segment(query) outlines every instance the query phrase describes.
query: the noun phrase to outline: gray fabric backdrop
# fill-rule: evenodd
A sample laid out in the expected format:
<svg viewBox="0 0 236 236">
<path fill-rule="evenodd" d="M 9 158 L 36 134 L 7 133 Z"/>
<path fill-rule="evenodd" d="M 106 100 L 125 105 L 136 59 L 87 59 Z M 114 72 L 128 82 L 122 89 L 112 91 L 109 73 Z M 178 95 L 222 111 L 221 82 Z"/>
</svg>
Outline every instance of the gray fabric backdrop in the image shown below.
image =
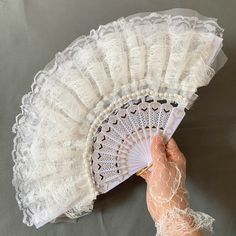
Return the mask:
<svg viewBox="0 0 236 236">
<path fill-rule="evenodd" d="M 88 33 L 90 29 L 97 28 L 99 24 L 107 23 L 121 16 L 126 16 L 137 12 L 161 10 L 176 7 L 192 8 L 205 15 L 219 18 L 220 25 L 225 29 L 224 44 L 224 50 L 229 59 L 226 65 L 214 78 L 209 86 L 201 89 L 198 93 L 200 97 L 192 108 L 174 136 L 187 158 L 187 186 L 190 193 L 192 208 L 209 213 L 216 218 L 215 227 L 215 235 L 231 236 L 236 234 L 236 203 L 235 199 L 236 187 L 236 99 L 235 95 L 236 87 L 235 69 L 236 65 L 236 35 L 235 16 L 236 0 L 230 0 L 172 0 L 59 0 L 17 0 L 0 0 L 0 141 L 0 212 L 1 216 L 0 225 L 0 236 L 55 235 L 61 236 L 70 235 L 79 235 L 83 236 L 94 235 L 112 236 L 141 235 L 155 235 L 154 224 L 146 208 L 145 197 L 146 183 L 139 177 L 133 177 L 112 191 L 97 200 L 93 214 L 81 218 L 77 224 L 67 223 L 49 224 L 37 230 L 33 227 L 29 228 L 22 223 L 22 215 L 15 200 L 15 191 L 11 184 L 13 163 L 11 156 L 13 134 L 11 132 L 11 128 L 15 120 L 15 116 L 20 112 L 21 97 L 29 91 L 33 78 L 37 71 L 41 69 L 54 57 L 55 53 L 62 50 L 72 41 L 80 35 Z"/>
</svg>

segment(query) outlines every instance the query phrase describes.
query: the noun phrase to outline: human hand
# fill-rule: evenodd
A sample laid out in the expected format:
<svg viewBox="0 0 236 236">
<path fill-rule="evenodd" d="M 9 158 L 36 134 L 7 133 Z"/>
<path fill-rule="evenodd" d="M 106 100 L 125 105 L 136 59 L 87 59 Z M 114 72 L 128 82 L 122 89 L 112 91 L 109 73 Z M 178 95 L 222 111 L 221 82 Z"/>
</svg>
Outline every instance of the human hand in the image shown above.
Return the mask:
<svg viewBox="0 0 236 236">
<path fill-rule="evenodd" d="M 141 175 L 147 182 L 147 192 L 146 196 L 147 204 L 148 209 L 154 221 L 157 222 L 161 219 L 160 218 L 167 210 L 175 207 L 179 209 L 185 209 L 188 205 L 185 189 L 186 169 L 186 162 L 185 158 L 183 154 L 179 149 L 176 143 L 173 138 L 165 145 L 163 137 L 159 135 L 154 137 L 151 146 L 151 152 L 153 159 L 153 164 L 152 168 L 148 170 Z"/>
<path fill-rule="evenodd" d="M 210 216 L 201 212 L 196 212 L 190 209 L 187 198 L 187 193 L 185 189 L 186 171 L 186 161 L 185 157 L 178 147 L 173 138 L 165 145 L 163 137 L 159 135 L 154 137 L 151 146 L 151 153 L 153 160 L 153 166 L 140 175 L 147 181 L 147 187 L 146 200 L 148 209 L 155 223 L 157 230 L 156 236 L 202 236 L 202 229 L 212 233 L 213 230 L 212 226 L 214 219 Z"/>
</svg>

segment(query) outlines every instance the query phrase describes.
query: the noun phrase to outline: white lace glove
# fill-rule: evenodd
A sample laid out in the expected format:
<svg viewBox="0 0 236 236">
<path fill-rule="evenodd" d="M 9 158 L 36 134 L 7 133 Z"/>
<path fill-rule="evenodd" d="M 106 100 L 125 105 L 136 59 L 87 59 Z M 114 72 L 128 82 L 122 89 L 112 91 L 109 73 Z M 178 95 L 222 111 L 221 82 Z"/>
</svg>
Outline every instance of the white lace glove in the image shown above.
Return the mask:
<svg viewBox="0 0 236 236">
<path fill-rule="evenodd" d="M 186 170 L 186 161 L 184 155 L 179 149 L 173 138 L 165 145 L 163 137 L 159 135 L 154 137 L 151 146 L 151 151 L 153 159 L 153 166 L 141 175 L 147 181 L 147 190 L 146 197 L 148 209 L 155 223 L 157 231 L 156 236 L 202 236 L 204 231 L 211 232 L 213 231 L 212 225 L 214 221 L 212 217 L 204 213 L 194 211 L 189 207 L 185 188 Z"/>
</svg>

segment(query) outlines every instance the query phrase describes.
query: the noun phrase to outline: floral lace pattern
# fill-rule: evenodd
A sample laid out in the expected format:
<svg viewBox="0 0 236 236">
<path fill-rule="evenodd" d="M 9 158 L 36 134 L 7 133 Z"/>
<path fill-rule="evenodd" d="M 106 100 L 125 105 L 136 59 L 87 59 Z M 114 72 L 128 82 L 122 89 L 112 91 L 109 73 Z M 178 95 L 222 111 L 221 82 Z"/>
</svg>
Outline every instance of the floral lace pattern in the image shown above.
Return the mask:
<svg viewBox="0 0 236 236">
<path fill-rule="evenodd" d="M 213 222 L 216 220 L 210 216 L 209 215 L 202 212 L 195 211 L 191 210 L 193 209 L 187 208 L 183 210 L 176 208 L 174 208 L 165 213 L 158 223 L 156 221 L 155 226 L 157 230 L 156 236 L 163 236 L 188 235 L 196 231 L 197 230 L 201 230 L 208 233 L 208 234 L 212 234 L 213 232 Z M 175 222 L 174 224 L 172 223 Z"/>
</svg>

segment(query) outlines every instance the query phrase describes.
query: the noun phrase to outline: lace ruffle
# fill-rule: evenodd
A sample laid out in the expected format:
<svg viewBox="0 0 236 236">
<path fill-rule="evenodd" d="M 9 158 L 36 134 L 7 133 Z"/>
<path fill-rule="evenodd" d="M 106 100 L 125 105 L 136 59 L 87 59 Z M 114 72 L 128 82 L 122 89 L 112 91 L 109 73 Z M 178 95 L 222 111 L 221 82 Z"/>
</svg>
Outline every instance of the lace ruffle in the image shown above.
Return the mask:
<svg viewBox="0 0 236 236">
<path fill-rule="evenodd" d="M 207 232 L 208 234 L 212 234 L 213 232 L 213 224 L 215 220 L 215 219 L 210 216 L 209 215 L 202 212 L 196 211 L 191 210 L 193 209 L 187 208 L 183 210 L 177 208 L 173 208 L 166 212 L 162 217 L 159 222 L 155 222 L 155 226 L 157 230 L 156 236 L 164 236 L 189 235 L 198 230 L 201 230 L 201 232 Z"/>
</svg>

